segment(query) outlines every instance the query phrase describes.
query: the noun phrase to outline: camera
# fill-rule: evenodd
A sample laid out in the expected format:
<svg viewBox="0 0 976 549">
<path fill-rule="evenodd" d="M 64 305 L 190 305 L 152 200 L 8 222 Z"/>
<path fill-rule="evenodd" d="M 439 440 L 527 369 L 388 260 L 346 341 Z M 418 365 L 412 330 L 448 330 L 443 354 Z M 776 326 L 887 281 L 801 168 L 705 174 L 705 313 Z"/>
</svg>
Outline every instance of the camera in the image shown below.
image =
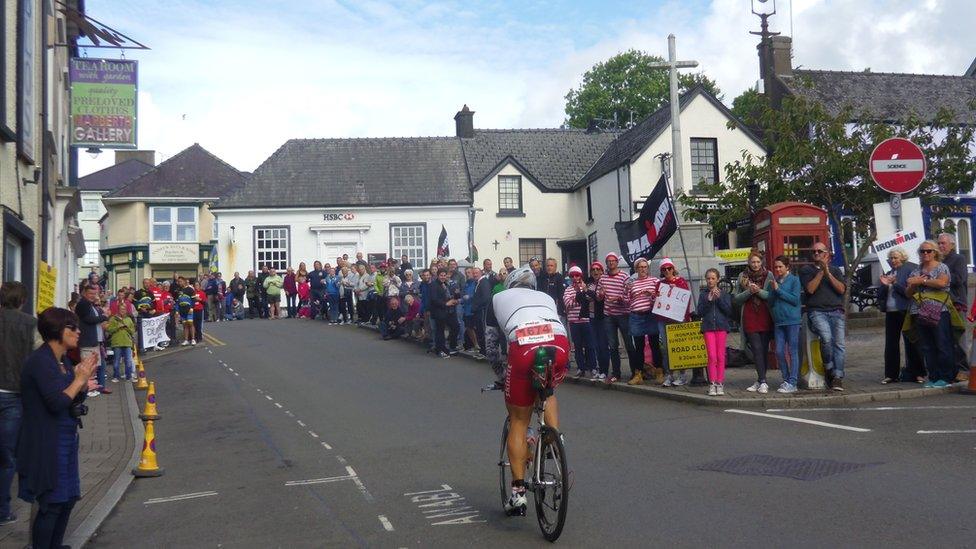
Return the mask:
<svg viewBox="0 0 976 549">
<path fill-rule="evenodd" d="M 69 409 L 69 413 L 70 417 L 77 419 L 88 414 L 88 406 L 83 403 L 78 402 L 72 404 Z"/>
</svg>

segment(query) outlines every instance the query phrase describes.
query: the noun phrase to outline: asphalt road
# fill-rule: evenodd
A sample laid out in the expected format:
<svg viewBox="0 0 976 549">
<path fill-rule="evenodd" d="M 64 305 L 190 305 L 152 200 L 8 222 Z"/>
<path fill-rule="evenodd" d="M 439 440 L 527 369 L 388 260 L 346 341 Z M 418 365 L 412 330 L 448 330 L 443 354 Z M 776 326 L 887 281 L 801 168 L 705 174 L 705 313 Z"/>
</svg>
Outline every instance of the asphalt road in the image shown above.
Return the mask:
<svg viewBox="0 0 976 549">
<path fill-rule="evenodd" d="M 157 450 L 164 477 L 136 480 L 92 542 L 92 547 L 288 547 L 545 546 L 531 510 L 526 518 L 506 518 L 500 510 L 495 463 L 504 408 L 501 394 L 478 392 L 492 377 L 486 365 L 461 358 L 435 359 L 414 344 L 381 341 L 373 331 L 298 320 L 252 321 L 206 326 L 224 345 L 204 346 L 147 362 L 148 375 L 156 382 L 161 420 L 157 424 Z M 559 389 L 561 417 L 574 484 L 566 529 L 557 544 L 568 546 L 724 546 L 864 547 L 973 546 L 976 532 L 970 523 L 976 460 L 976 432 L 918 434 L 927 430 L 976 430 L 976 397 L 952 395 L 880 406 L 833 410 L 771 411 L 767 413 L 830 424 L 803 423 L 567 384 Z M 444 501 L 440 514 L 420 505 Z"/>
</svg>

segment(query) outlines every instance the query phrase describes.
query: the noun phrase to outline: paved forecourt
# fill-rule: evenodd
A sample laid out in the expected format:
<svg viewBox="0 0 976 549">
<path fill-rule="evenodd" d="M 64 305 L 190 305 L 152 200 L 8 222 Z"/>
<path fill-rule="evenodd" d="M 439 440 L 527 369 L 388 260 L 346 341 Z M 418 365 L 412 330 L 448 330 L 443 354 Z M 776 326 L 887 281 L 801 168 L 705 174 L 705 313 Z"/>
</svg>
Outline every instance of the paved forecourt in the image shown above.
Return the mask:
<svg viewBox="0 0 976 549">
<path fill-rule="evenodd" d="M 253 321 L 207 326 L 219 343 L 153 361 L 162 419 L 157 425 L 157 446 L 165 477 L 136 481 L 97 536 L 95 546 L 351 546 L 539 545 L 542 540 L 531 511 L 526 518 L 505 518 L 500 511 L 496 463 L 503 410 L 501 393 L 479 394 L 492 375 L 485 364 L 459 358 L 436 359 L 414 344 L 381 341 L 372 331 L 299 320 Z M 919 521 L 919 509 L 945 509 L 952 518 L 951 502 L 966 500 L 976 434 L 917 434 L 917 430 L 971 430 L 976 402 L 963 395 L 945 395 L 908 404 L 943 408 L 882 410 L 853 407 L 841 410 L 773 410 L 706 407 L 566 384 L 559 390 L 561 417 L 574 484 L 567 526 L 559 542 L 573 546 L 607 544 L 636 547 L 658 542 L 679 546 L 751 546 L 770 539 L 790 539 L 802 546 L 835 543 L 908 547 L 920 542 L 962 545 L 972 536 L 954 522 L 929 526 Z"/>
</svg>

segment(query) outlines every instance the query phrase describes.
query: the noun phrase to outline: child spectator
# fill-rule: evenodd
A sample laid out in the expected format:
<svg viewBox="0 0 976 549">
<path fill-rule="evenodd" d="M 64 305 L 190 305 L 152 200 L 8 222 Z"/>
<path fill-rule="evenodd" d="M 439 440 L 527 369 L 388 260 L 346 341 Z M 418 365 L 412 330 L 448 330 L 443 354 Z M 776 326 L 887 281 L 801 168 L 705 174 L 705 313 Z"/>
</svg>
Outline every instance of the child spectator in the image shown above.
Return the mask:
<svg viewBox="0 0 976 549">
<path fill-rule="evenodd" d="M 106 329 L 109 345 L 113 350 L 114 354 L 113 365 L 113 375 L 112 382 L 118 382 L 120 378 L 119 367 L 120 360 L 124 358 L 125 362 L 124 369 L 121 379 L 128 380 L 133 377 L 133 359 L 132 351 L 135 328 L 134 322 L 127 309 L 124 305 L 119 307 L 110 319 Z"/>
<path fill-rule="evenodd" d="M 310 296 L 311 294 L 310 285 L 305 276 L 299 275 L 296 280 L 298 299 L 299 299 L 298 310 L 298 316 L 301 318 L 311 318 Z"/>
<path fill-rule="evenodd" d="M 697 306 L 697 310 L 701 318 L 701 329 L 704 336 L 708 358 L 707 367 L 710 384 L 708 396 L 719 396 L 724 395 L 724 383 L 726 360 L 726 341 L 729 328 L 729 319 L 732 313 L 731 300 L 729 293 L 722 290 L 718 285 L 720 274 L 717 269 L 712 268 L 707 270 L 705 275 L 706 287 L 701 289 Z"/>
<path fill-rule="evenodd" d="M 195 296 L 193 308 L 193 333 L 194 337 L 191 341 L 191 345 L 196 345 L 198 340 L 202 340 L 202 331 L 204 312 L 204 306 L 207 300 L 206 295 L 202 288 L 201 283 L 198 281 L 194 284 L 195 290 L 194 294 Z"/>
</svg>

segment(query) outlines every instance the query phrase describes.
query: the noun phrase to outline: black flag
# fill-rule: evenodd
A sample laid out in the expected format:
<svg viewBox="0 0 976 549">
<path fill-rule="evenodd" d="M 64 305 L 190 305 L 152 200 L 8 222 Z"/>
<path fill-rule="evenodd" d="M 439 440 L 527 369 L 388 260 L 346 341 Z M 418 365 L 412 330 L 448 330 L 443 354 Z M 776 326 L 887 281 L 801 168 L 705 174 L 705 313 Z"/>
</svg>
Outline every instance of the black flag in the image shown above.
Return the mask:
<svg viewBox="0 0 976 549">
<path fill-rule="evenodd" d="M 438 239 L 437 250 L 437 256 L 440 257 L 445 258 L 450 256 L 450 252 L 447 231 L 443 224 L 442 229 Z"/>
<path fill-rule="evenodd" d="M 649 260 L 653 258 L 677 230 L 676 214 L 668 192 L 666 179 L 663 174 L 646 200 L 637 219 L 629 222 L 615 222 L 615 229 L 622 254 L 630 266 L 637 260 L 642 257 Z"/>
</svg>

